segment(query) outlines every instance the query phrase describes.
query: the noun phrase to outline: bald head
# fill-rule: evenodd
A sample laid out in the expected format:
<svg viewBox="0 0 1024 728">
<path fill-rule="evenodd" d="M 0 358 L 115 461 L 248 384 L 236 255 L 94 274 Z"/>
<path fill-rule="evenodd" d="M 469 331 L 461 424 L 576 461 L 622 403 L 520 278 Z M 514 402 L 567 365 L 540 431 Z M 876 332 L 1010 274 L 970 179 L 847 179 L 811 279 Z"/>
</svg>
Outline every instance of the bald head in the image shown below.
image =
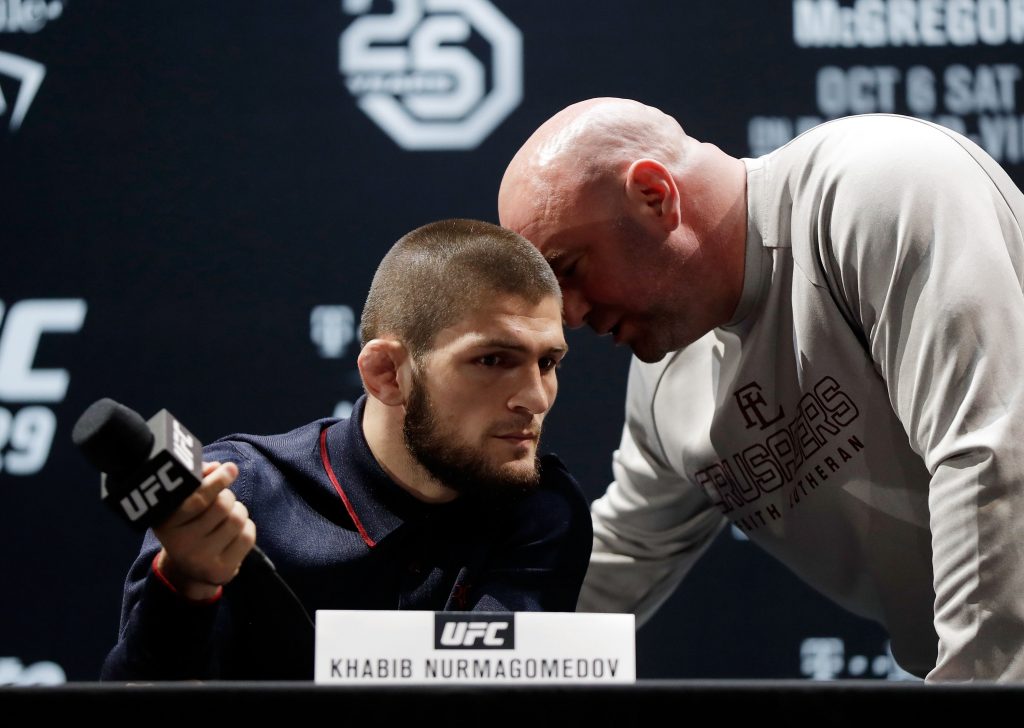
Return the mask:
<svg viewBox="0 0 1024 728">
<path fill-rule="evenodd" d="M 686 162 L 687 152 L 693 143 L 676 120 L 657 109 L 632 100 L 613 98 L 596 98 L 574 104 L 557 113 L 536 130 L 513 158 L 504 175 L 499 192 L 499 214 L 504 225 L 519 229 L 514 218 L 526 200 L 547 205 L 570 201 L 565 198 L 601 182 L 619 178 L 636 159 L 655 159 L 675 174 L 681 173 Z"/>
<path fill-rule="evenodd" d="M 744 164 L 714 146 L 688 137 L 675 119 L 652 107 L 625 99 L 598 98 L 571 105 L 544 123 L 523 145 L 507 168 L 500 187 L 498 204 L 501 224 L 527 238 L 552 266 L 562 288 L 564 321 L 570 326 L 588 325 L 601 334 L 612 334 L 617 342 L 629 344 L 640 359 L 651 362 L 727 322 L 735 310 L 742 286 L 746 230 L 746 172 Z"/>
</svg>

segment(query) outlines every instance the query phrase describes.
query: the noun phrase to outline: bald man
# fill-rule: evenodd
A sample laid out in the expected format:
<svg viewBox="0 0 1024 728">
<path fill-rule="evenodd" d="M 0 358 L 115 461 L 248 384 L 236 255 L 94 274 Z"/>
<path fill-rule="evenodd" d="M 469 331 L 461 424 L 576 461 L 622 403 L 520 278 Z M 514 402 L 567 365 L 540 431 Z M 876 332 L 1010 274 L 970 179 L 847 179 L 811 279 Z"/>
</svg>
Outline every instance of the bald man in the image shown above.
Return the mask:
<svg viewBox="0 0 1024 728">
<path fill-rule="evenodd" d="M 634 611 L 642 622 L 668 597 L 724 524 L 731 522 L 810 584 L 854 613 L 879 621 L 890 633 L 894 656 L 903 668 L 932 680 L 1024 679 L 1024 381 L 1018 372 L 1024 352 L 1024 197 L 994 161 L 967 138 L 924 121 L 880 114 L 825 123 L 763 158 L 741 160 L 688 136 L 674 119 L 655 109 L 622 99 L 595 99 L 568 107 L 541 126 L 511 161 L 498 192 L 501 223 L 526 237 L 545 255 L 563 287 L 563 316 L 570 326 L 586 325 L 633 349 L 623 440 L 613 459 L 614 481 L 592 508 L 596 543 L 579 608 L 594 611 Z"/>
</svg>

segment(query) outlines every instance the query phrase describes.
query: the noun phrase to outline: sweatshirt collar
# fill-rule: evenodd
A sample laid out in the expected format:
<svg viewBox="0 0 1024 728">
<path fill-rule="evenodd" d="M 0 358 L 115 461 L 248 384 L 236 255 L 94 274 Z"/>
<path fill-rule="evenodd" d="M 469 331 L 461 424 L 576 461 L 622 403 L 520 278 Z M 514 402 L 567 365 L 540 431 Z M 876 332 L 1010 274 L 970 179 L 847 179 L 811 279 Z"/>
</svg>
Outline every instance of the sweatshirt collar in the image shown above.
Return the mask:
<svg viewBox="0 0 1024 728">
<path fill-rule="evenodd" d="M 372 548 L 407 522 L 431 520 L 461 509 L 461 499 L 442 504 L 430 504 L 420 501 L 403 489 L 388 476 L 371 451 L 365 437 L 362 424 L 367 396 L 363 394 L 355 404 L 350 417 L 331 424 L 321 434 L 323 446 L 321 456 L 326 455 L 324 466 L 328 479 L 333 472 L 332 484 L 364 540 Z"/>
<path fill-rule="evenodd" d="M 770 277 L 771 257 L 766 249 L 768 242 L 765 237 L 766 226 L 764 197 L 766 188 L 764 177 L 764 158 L 752 159 L 743 159 L 747 172 L 746 192 L 747 204 L 747 233 L 746 237 L 743 286 L 739 302 L 732 319 L 722 327 L 728 329 L 739 328 L 760 303 L 767 288 L 766 284 Z"/>
</svg>

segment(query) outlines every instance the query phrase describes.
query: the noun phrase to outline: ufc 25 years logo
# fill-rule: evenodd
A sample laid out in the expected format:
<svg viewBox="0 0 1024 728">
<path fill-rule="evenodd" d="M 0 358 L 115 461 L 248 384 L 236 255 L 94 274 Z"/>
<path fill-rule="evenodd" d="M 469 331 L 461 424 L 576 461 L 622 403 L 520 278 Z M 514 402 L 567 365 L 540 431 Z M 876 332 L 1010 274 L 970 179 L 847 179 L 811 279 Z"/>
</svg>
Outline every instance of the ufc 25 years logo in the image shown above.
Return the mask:
<svg viewBox="0 0 1024 728">
<path fill-rule="evenodd" d="M 510 613 L 469 613 L 465 614 L 435 613 L 435 649 L 499 649 L 510 650 L 515 648 L 514 614 Z"/>
<path fill-rule="evenodd" d="M 393 0 L 387 3 L 371 0 L 341 0 L 344 12 L 357 17 L 341 34 L 339 44 L 339 68 L 361 109 L 401 147 L 408 150 L 466 150 L 475 148 L 518 106 L 522 97 L 522 33 L 488 0 Z M 472 50 L 484 44 L 490 49 L 489 58 L 477 56 Z M 371 8 L 392 6 L 391 14 L 370 13 Z"/>
<path fill-rule="evenodd" d="M 70 380 L 69 371 L 61 368 L 35 368 L 35 360 L 41 339 L 45 334 L 76 333 L 82 328 L 87 308 L 83 299 L 28 299 L 13 303 L 8 309 L 0 301 L 0 404 L 0 470 L 11 475 L 25 476 L 37 473 L 47 461 L 56 428 L 56 417 L 52 409 L 36 403 L 58 403 L 64 400 Z M 14 411 L 9 404 L 28 404 Z"/>
</svg>

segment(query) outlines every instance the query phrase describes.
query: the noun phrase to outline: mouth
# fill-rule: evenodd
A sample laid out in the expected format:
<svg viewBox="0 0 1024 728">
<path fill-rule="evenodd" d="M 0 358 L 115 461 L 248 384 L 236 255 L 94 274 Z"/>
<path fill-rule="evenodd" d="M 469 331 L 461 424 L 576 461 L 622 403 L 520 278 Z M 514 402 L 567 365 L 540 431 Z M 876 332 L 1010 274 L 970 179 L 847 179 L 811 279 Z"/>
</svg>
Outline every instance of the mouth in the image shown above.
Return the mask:
<svg viewBox="0 0 1024 728">
<path fill-rule="evenodd" d="M 516 432 L 514 433 L 507 433 L 495 436 L 500 439 L 517 442 L 536 441 L 538 438 L 538 434 L 534 432 Z"/>
<path fill-rule="evenodd" d="M 531 443 L 536 444 L 539 438 L 539 432 L 528 430 L 517 431 L 502 433 L 494 436 L 495 438 L 517 447 L 529 446 Z"/>
</svg>

